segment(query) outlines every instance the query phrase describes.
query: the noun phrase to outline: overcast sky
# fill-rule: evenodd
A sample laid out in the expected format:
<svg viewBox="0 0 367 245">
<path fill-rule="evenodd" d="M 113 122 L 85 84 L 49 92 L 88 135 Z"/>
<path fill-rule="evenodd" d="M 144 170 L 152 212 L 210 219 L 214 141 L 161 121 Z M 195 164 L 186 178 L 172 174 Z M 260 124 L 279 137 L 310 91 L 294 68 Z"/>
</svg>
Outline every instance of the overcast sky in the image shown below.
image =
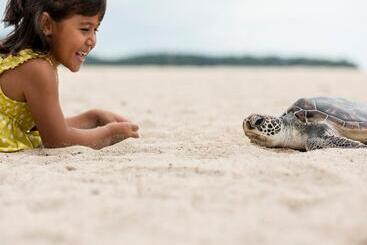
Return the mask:
<svg viewBox="0 0 367 245">
<path fill-rule="evenodd" d="M 184 52 L 214 55 L 230 54 L 235 55 L 252 54 L 261 55 L 304 56 L 310 57 L 337 58 L 347 58 L 367 68 L 367 31 L 365 27 L 367 20 L 367 0 L 361 0 L 253 0 L 109 0 L 107 13 L 98 33 L 98 42 L 94 54 L 107 57 L 125 56 L 140 53 L 161 52 Z M 5 7 L 5 0 L 0 3 L 1 13 Z"/>
</svg>

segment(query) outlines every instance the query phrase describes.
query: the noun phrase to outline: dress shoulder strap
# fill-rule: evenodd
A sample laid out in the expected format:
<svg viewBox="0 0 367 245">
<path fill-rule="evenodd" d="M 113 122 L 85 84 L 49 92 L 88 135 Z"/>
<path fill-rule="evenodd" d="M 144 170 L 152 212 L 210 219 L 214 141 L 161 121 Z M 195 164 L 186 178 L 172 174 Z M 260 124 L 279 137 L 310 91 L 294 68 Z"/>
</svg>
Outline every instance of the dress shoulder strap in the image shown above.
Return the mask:
<svg viewBox="0 0 367 245">
<path fill-rule="evenodd" d="M 45 58 L 48 60 L 46 55 L 42 54 L 36 52 L 31 49 L 23 49 L 25 50 L 21 50 L 18 54 L 14 55 L 9 55 L 5 57 L 1 58 L 0 56 L 0 74 L 1 74 L 6 71 L 9 70 L 13 69 L 18 66 L 29 60 L 36 58 Z"/>
</svg>

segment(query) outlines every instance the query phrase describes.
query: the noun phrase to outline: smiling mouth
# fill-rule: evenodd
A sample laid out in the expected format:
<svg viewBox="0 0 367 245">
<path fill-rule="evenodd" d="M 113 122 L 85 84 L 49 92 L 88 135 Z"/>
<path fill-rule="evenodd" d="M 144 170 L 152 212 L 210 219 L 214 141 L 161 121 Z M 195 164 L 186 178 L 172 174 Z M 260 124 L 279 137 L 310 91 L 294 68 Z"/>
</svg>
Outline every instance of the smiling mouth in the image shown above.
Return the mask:
<svg viewBox="0 0 367 245">
<path fill-rule="evenodd" d="M 89 53 L 85 52 L 79 51 L 80 52 L 76 52 L 76 54 L 82 62 L 83 62 L 88 54 Z"/>
</svg>

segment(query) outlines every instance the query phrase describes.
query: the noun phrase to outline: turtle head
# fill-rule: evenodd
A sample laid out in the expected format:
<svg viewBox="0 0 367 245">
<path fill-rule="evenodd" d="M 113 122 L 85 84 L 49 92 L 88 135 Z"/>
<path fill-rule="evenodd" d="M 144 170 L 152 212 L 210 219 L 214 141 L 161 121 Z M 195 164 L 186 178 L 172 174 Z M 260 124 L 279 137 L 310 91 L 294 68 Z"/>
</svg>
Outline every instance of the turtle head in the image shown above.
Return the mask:
<svg viewBox="0 0 367 245">
<path fill-rule="evenodd" d="M 265 115 L 253 114 L 244 119 L 243 124 L 243 129 L 245 134 L 251 141 L 253 143 L 268 147 L 276 147 L 281 146 L 284 142 L 284 130 L 282 130 L 284 125 L 283 121 L 281 118 Z"/>
</svg>

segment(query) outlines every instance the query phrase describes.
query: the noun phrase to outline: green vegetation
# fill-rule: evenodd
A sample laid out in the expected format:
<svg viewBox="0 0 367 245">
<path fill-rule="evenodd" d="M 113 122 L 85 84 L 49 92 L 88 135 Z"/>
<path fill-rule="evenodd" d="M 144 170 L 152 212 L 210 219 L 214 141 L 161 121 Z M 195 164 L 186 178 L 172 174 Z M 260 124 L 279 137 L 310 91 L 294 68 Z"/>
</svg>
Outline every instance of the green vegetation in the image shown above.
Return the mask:
<svg viewBox="0 0 367 245">
<path fill-rule="evenodd" d="M 85 64 L 92 65 L 161 65 L 190 66 L 215 66 L 219 65 L 224 66 L 314 66 L 337 67 L 342 67 L 357 68 L 357 65 L 347 60 L 337 60 L 300 58 L 284 58 L 273 56 L 266 57 L 244 56 L 239 57 L 231 56 L 218 57 L 195 55 L 158 54 L 153 54 L 149 55 L 143 55 L 131 57 L 111 60 L 94 57 L 88 57 Z"/>
</svg>

